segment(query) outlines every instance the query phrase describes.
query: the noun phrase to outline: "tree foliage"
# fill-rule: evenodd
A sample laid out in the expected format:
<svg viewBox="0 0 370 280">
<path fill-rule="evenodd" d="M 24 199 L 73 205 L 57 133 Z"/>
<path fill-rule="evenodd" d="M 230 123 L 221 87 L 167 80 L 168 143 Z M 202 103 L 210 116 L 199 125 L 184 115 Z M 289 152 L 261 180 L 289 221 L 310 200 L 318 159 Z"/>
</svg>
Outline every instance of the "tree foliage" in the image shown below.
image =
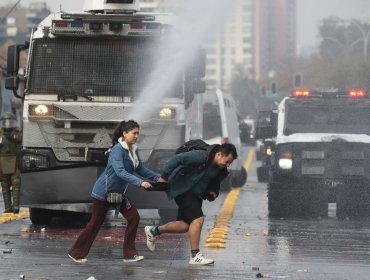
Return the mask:
<svg viewBox="0 0 370 280">
<path fill-rule="evenodd" d="M 320 29 L 321 42 L 319 48 L 321 56 L 331 60 L 340 60 L 344 59 L 351 60 L 357 57 L 363 57 L 369 55 L 366 45 L 368 38 L 370 35 L 370 25 L 367 23 L 362 23 L 357 20 L 346 21 L 337 17 L 329 17 L 331 18 L 324 19 Z"/>
<path fill-rule="evenodd" d="M 259 87 L 252 77 L 247 72 L 245 67 L 241 64 L 237 64 L 234 68 L 233 75 L 230 87 L 231 94 L 236 101 L 237 106 L 239 114 L 243 117 L 247 115 L 254 115 L 258 112 L 259 104 L 261 101 L 261 97 L 259 91 Z"/>
<path fill-rule="evenodd" d="M 331 17 L 323 20 L 319 33 L 320 42 L 317 53 L 307 57 L 289 58 L 281 62 L 278 69 L 272 69 L 275 73 L 274 77 L 265 79 L 258 84 L 251 77 L 242 65 L 236 65 L 231 85 L 231 93 L 237 101 L 241 115 L 251 114 L 255 114 L 255 111 L 269 109 L 273 105 L 270 100 L 261 94 L 260 88 L 264 87 L 267 91 L 271 91 L 271 85 L 273 82 L 277 84 L 279 93 L 287 96 L 294 87 L 294 76 L 298 73 L 302 75 L 303 79 L 301 86 L 305 88 L 338 88 L 342 89 L 361 88 L 367 88 L 370 92 L 370 46 L 366 45 L 370 42 L 370 24 L 361 22 L 357 20 L 346 21 L 336 17 Z"/>
<path fill-rule="evenodd" d="M 366 43 L 370 43 L 370 25 L 366 23 L 362 23 L 356 20 L 346 21 L 333 16 L 329 18 L 324 19 L 319 31 L 321 40 L 318 53 L 307 57 L 302 57 L 288 60 L 284 62 L 280 68 L 276 70 L 276 79 L 279 83 L 280 89 L 289 92 L 293 87 L 293 78 L 296 73 L 302 73 L 303 79 L 302 87 L 314 88 L 317 87 L 325 87 L 346 89 L 353 88 L 366 88 L 370 90 L 370 54 L 368 53 L 370 46 L 366 46 Z"/>
</svg>

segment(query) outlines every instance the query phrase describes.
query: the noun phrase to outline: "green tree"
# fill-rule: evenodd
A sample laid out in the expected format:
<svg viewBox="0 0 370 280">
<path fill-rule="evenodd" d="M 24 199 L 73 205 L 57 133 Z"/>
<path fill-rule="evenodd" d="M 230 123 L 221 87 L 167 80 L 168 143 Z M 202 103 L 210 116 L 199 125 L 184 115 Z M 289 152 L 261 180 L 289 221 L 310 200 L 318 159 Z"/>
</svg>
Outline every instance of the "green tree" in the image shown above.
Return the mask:
<svg viewBox="0 0 370 280">
<path fill-rule="evenodd" d="M 370 39 L 370 25 L 366 23 L 362 23 L 356 20 L 346 21 L 333 16 L 324 20 L 321 26 L 320 31 L 321 42 L 319 46 L 319 52 L 310 56 L 289 59 L 281 63 L 276 71 L 276 76 L 274 79 L 278 82 L 280 90 L 288 93 L 294 86 L 293 80 L 295 73 L 302 73 L 303 77 L 303 82 L 302 87 L 310 88 L 325 87 L 346 89 L 355 88 L 366 88 L 370 90 L 370 62 L 367 58 L 368 54 L 367 40 Z"/>
</svg>

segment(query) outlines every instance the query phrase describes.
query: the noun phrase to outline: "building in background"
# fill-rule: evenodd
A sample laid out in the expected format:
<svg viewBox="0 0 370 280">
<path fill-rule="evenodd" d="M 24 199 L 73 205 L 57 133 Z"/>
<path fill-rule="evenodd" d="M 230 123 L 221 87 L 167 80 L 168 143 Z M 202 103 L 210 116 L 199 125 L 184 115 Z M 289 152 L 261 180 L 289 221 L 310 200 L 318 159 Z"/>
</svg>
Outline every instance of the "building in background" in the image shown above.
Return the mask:
<svg viewBox="0 0 370 280">
<path fill-rule="evenodd" d="M 254 12 L 255 16 L 254 27 L 255 41 L 254 39 L 255 79 L 258 81 L 266 77 L 270 76 L 273 71 L 281 66 L 287 58 L 296 56 L 296 25 L 296 12 L 297 14 L 296 0 L 254 0 L 255 6 Z"/>
<path fill-rule="evenodd" d="M 248 76 L 253 76 L 253 72 L 254 56 L 253 58 L 254 49 L 253 18 L 254 20 L 253 9 L 253 0 L 234 0 L 234 10 L 232 15 L 229 19 L 224 27 L 224 29 L 216 38 L 210 38 L 210 40 L 206 46 L 207 54 L 207 76 L 206 74 L 207 86 L 210 89 L 216 89 L 218 88 L 228 90 L 234 73 L 238 69 Z"/>
<path fill-rule="evenodd" d="M 47 3 L 45 2 L 32 2 L 28 8 L 27 11 L 26 15 L 27 21 L 27 36 L 28 40 L 29 40 L 33 29 L 36 28 L 39 23 L 51 13 L 50 9 L 47 7 Z"/>
<path fill-rule="evenodd" d="M 218 36 L 209 40 L 205 47 L 207 51 L 207 73 L 206 77 L 208 89 L 229 89 L 235 71 L 242 71 L 248 78 L 252 78 L 258 81 L 269 76 L 289 57 L 296 55 L 296 0 L 234 0 L 234 14 L 231 16 L 223 30 Z M 176 0 L 141 0 L 142 11 L 172 12 L 175 6 Z"/>
<path fill-rule="evenodd" d="M 47 2 L 43 1 L 44 2 L 34 2 L 30 3 L 29 7 L 23 7 L 18 5 L 12 10 L 13 6 L 12 5 L 0 7 L 0 45 L 10 40 L 20 44 L 30 40 L 30 36 L 32 29 L 36 27 L 41 20 L 51 13 L 47 6 Z"/>
<path fill-rule="evenodd" d="M 14 97 L 13 93 L 10 91 L 5 89 L 5 83 L 7 59 L 7 46 L 14 44 L 22 44 L 26 41 L 29 41 L 32 29 L 37 27 L 41 20 L 50 14 L 50 11 L 47 6 L 47 2 L 34 2 L 30 3 L 29 7 L 22 7 L 18 5 L 11 5 L 0 7 L 0 112 L 12 112 L 16 115 L 20 126 L 21 112 L 21 100 Z M 21 63 L 21 68 L 25 66 L 27 55 L 26 53 L 22 52 L 20 57 Z"/>
<path fill-rule="evenodd" d="M 242 66 L 248 75 L 253 75 L 253 25 L 253 0 L 235 0 L 231 3 L 235 4 L 234 13 L 230 18 L 222 32 L 213 38 L 209 38 L 208 43 L 204 46 L 207 52 L 207 69 L 206 80 L 208 89 L 228 89 L 236 66 Z M 176 7 L 176 0 L 141 0 L 141 7 L 142 11 L 172 12 Z"/>
</svg>

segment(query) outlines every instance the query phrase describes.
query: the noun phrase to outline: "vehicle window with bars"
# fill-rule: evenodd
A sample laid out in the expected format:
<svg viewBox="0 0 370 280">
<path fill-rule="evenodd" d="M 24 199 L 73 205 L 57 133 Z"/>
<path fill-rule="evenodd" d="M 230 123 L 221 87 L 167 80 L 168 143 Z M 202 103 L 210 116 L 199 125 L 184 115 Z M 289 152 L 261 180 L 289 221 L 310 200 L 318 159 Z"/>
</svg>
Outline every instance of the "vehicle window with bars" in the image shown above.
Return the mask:
<svg viewBox="0 0 370 280">
<path fill-rule="evenodd" d="M 122 96 L 137 97 L 146 84 L 155 65 L 155 53 L 157 45 L 154 38 L 139 38 L 135 37 L 126 39 L 108 38 L 101 39 L 91 38 L 49 38 L 34 40 L 28 81 L 28 92 L 39 94 L 58 94 L 62 95 L 79 94 L 85 94 L 89 96 Z M 167 96 L 182 97 L 182 86 L 179 79 L 171 89 Z"/>
<path fill-rule="evenodd" d="M 345 104 L 341 106 L 335 106 L 331 104 L 327 105 L 306 106 L 302 106 L 295 104 L 289 104 L 287 107 L 285 130 L 289 132 L 289 134 L 294 133 L 337 133 L 370 134 L 370 127 L 368 121 L 370 117 L 370 104 L 365 103 L 365 105 Z"/>
</svg>

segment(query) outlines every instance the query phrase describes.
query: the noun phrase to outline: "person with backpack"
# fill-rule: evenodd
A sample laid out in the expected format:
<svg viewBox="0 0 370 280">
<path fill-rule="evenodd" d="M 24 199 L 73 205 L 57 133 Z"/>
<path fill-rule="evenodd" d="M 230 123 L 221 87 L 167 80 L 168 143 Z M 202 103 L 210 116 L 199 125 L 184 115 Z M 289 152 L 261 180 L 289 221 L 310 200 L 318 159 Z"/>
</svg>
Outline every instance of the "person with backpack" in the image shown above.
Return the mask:
<svg viewBox="0 0 370 280">
<path fill-rule="evenodd" d="M 230 165 L 238 156 L 235 146 L 229 143 L 218 145 L 210 145 L 199 147 L 199 142 L 192 146 L 185 143 L 174 156 L 169 159 L 164 168 L 161 178 L 169 182 L 170 188 L 167 192 L 170 199 L 174 199 L 178 207 L 178 213 L 177 220 L 160 226 L 146 226 L 144 230 L 147 238 L 147 245 L 150 251 L 155 251 L 155 241 L 160 234 L 171 233 L 184 233 L 188 232 L 191 250 L 191 254 L 189 264 L 194 265 L 206 265 L 213 264 L 214 260 L 204 257 L 199 249 L 199 245 L 201 232 L 204 221 L 204 215 L 202 209 L 202 203 L 204 199 L 212 201 L 218 197 L 221 181 L 229 175 L 227 169 Z M 190 140 L 193 141 L 202 141 L 200 140 Z"/>
<path fill-rule="evenodd" d="M 112 141 L 113 146 L 110 151 L 107 165 L 105 169 L 96 181 L 91 194 L 93 205 L 93 209 L 91 218 L 85 228 L 79 235 L 73 246 L 68 252 L 68 256 L 76 263 L 85 263 L 87 255 L 104 221 L 107 211 L 111 206 L 116 207 L 127 221 L 123 246 L 123 262 L 135 262 L 143 260 L 145 258 L 139 255 L 135 246 L 135 242 L 140 216 L 132 200 L 125 194 L 129 183 L 137 187 L 148 189 L 152 187 L 150 181 L 155 181 L 161 180 L 160 175 L 149 169 L 144 166 L 141 160 L 135 144 L 139 135 L 139 124 L 133 120 L 122 121 L 113 132 Z M 134 172 L 145 178 L 150 180 L 143 179 L 134 175 Z M 113 202 L 110 194 L 113 194 L 113 198 L 118 200 Z"/>
</svg>

